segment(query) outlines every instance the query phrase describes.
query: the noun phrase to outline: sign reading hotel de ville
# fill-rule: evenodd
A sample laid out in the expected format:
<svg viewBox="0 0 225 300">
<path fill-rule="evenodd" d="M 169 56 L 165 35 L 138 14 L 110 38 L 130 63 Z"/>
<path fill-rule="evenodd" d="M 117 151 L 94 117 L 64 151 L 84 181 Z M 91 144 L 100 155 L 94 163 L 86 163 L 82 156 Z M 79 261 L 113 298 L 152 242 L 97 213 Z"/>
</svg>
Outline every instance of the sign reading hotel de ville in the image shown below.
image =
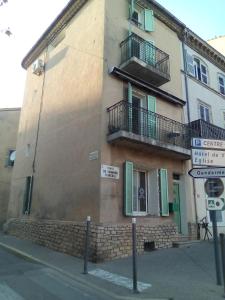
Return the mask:
<svg viewBox="0 0 225 300">
<path fill-rule="evenodd" d="M 207 139 L 197 138 L 193 138 L 192 140 L 192 144 L 193 148 L 216 149 L 221 150 L 225 150 L 225 140 L 219 140 Z"/>
<path fill-rule="evenodd" d="M 102 178 L 119 179 L 119 167 L 111 166 L 102 164 L 101 167 L 101 176 Z"/>
<path fill-rule="evenodd" d="M 204 166 L 219 166 L 224 167 L 225 165 L 225 151 L 215 150 L 197 149 L 192 149 L 192 161 L 193 165 Z"/>
</svg>

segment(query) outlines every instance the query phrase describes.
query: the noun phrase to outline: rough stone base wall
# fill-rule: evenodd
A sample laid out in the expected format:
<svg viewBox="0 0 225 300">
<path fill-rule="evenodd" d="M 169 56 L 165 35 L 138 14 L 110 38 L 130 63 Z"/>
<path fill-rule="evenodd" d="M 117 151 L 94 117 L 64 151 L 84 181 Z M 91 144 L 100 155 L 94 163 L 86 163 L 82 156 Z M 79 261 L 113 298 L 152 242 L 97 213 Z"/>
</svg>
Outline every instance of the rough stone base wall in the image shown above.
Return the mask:
<svg viewBox="0 0 225 300">
<path fill-rule="evenodd" d="M 85 223 L 54 221 L 40 221 L 24 219 L 12 219 L 7 222 L 7 226 L 5 226 L 5 232 L 23 239 L 28 239 L 40 245 L 45 246 L 54 250 L 62 252 L 79 257 L 83 256 L 85 240 Z M 95 262 L 130 256 L 132 252 L 132 231 L 131 224 L 117 224 L 119 225 L 95 224 L 91 223 L 90 246 L 90 259 Z M 172 246 L 172 242 L 176 240 L 178 235 L 176 225 L 171 223 L 164 225 L 160 225 L 154 226 L 137 224 L 137 249 L 138 253 L 144 253 L 144 244 L 147 242 L 154 242 L 155 248 L 167 248 Z"/>
</svg>

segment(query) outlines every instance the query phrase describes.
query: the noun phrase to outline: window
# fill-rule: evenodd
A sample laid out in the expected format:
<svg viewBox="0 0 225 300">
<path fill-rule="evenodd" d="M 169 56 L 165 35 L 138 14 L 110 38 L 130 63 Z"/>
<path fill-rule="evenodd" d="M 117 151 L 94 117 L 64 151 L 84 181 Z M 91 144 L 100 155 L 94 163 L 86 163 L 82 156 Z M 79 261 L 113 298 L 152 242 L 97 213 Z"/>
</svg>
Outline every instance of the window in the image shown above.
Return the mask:
<svg viewBox="0 0 225 300">
<path fill-rule="evenodd" d="M 137 213 L 135 214 L 142 213 L 146 213 L 147 211 L 147 172 L 143 171 L 135 170 L 133 170 L 133 213 Z"/>
<path fill-rule="evenodd" d="M 211 119 L 211 107 L 201 102 L 199 104 L 199 115 L 200 119 L 201 119 L 209 123 L 211 123 L 212 119 L 211 121 L 212 117 Z"/>
<path fill-rule="evenodd" d="M 225 95 L 225 76 L 224 76 L 221 74 L 219 74 L 218 77 L 219 88 L 219 92 L 223 95 Z"/>
<path fill-rule="evenodd" d="M 33 176 L 29 176 L 27 177 L 26 178 L 25 188 L 24 197 L 23 210 L 23 214 L 28 214 L 26 215 L 30 214 L 31 204 L 32 195 L 33 183 Z"/>
<path fill-rule="evenodd" d="M 14 165 L 15 158 L 16 152 L 15 150 L 10 149 L 7 154 L 6 159 L 5 167 L 13 167 Z"/>
<path fill-rule="evenodd" d="M 140 5 L 134 4 L 134 1 L 131 0 L 130 9 L 130 20 L 136 25 L 140 28 L 146 31 L 150 32 L 154 31 L 154 14 L 152 10 L 148 9 L 145 8 Z"/>
<path fill-rule="evenodd" d="M 160 216 L 160 209 L 161 211 L 161 216 L 169 216 L 168 186 L 167 171 L 166 169 L 143 170 L 136 167 L 133 162 L 126 161 L 124 165 L 124 212 L 126 216 L 144 216 L 148 214 L 156 216 Z"/>
<path fill-rule="evenodd" d="M 194 58 L 194 70 L 195 78 L 201 81 L 205 84 L 208 84 L 208 73 L 206 65 L 201 62 L 198 58 Z"/>
</svg>

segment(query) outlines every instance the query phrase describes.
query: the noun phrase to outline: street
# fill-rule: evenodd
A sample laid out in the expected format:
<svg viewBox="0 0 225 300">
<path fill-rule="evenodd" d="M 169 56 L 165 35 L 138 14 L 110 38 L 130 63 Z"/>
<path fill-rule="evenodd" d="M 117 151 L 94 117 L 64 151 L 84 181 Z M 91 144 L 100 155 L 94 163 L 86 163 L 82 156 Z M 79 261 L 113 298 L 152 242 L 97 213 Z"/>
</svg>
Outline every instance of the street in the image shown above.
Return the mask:
<svg viewBox="0 0 225 300">
<path fill-rule="evenodd" d="M 0 300 L 62 300 L 60 299 L 67 300 L 84 300 L 105 299 L 105 297 L 98 294 L 94 290 L 90 291 L 87 287 L 64 275 L 52 269 L 22 258 L 4 250 L 0 249 Z"/>
</svg>

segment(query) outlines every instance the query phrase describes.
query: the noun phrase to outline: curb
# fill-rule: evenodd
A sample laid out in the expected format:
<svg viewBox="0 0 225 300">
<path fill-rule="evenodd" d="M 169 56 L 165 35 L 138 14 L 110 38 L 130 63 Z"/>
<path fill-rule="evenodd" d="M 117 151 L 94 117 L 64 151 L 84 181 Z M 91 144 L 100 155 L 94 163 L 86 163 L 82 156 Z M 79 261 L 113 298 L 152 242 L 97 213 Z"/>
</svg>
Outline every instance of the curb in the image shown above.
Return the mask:
<svg viewBox="0 0 225 300">
<path fill-rule="evenodd" d="M 0 243 L 0 247 L 5 249 L 24 258 L 38 263 L 46 266 L 57 271 L 62 274 L 74 280 L 74 279 L 81 285 L 86 288 L 88 288 L 91 290 L 95 289 L 97 291 L 105 294 L 115 299 L 122 300 L 142 300 L 140 299 L 147 300 L 174 300 L 171 298 L 161 298 L 137 297 L 130 295 L 132 296 L 120 296 L 113 293 L 103 288 L 98 287 L 98 286 L 87 281 L 73 274 L 67 272 L 62 269 L 55 266 L 37 258 L 25 252 L 13 247 L 1 242 Z"/>
</svg>

